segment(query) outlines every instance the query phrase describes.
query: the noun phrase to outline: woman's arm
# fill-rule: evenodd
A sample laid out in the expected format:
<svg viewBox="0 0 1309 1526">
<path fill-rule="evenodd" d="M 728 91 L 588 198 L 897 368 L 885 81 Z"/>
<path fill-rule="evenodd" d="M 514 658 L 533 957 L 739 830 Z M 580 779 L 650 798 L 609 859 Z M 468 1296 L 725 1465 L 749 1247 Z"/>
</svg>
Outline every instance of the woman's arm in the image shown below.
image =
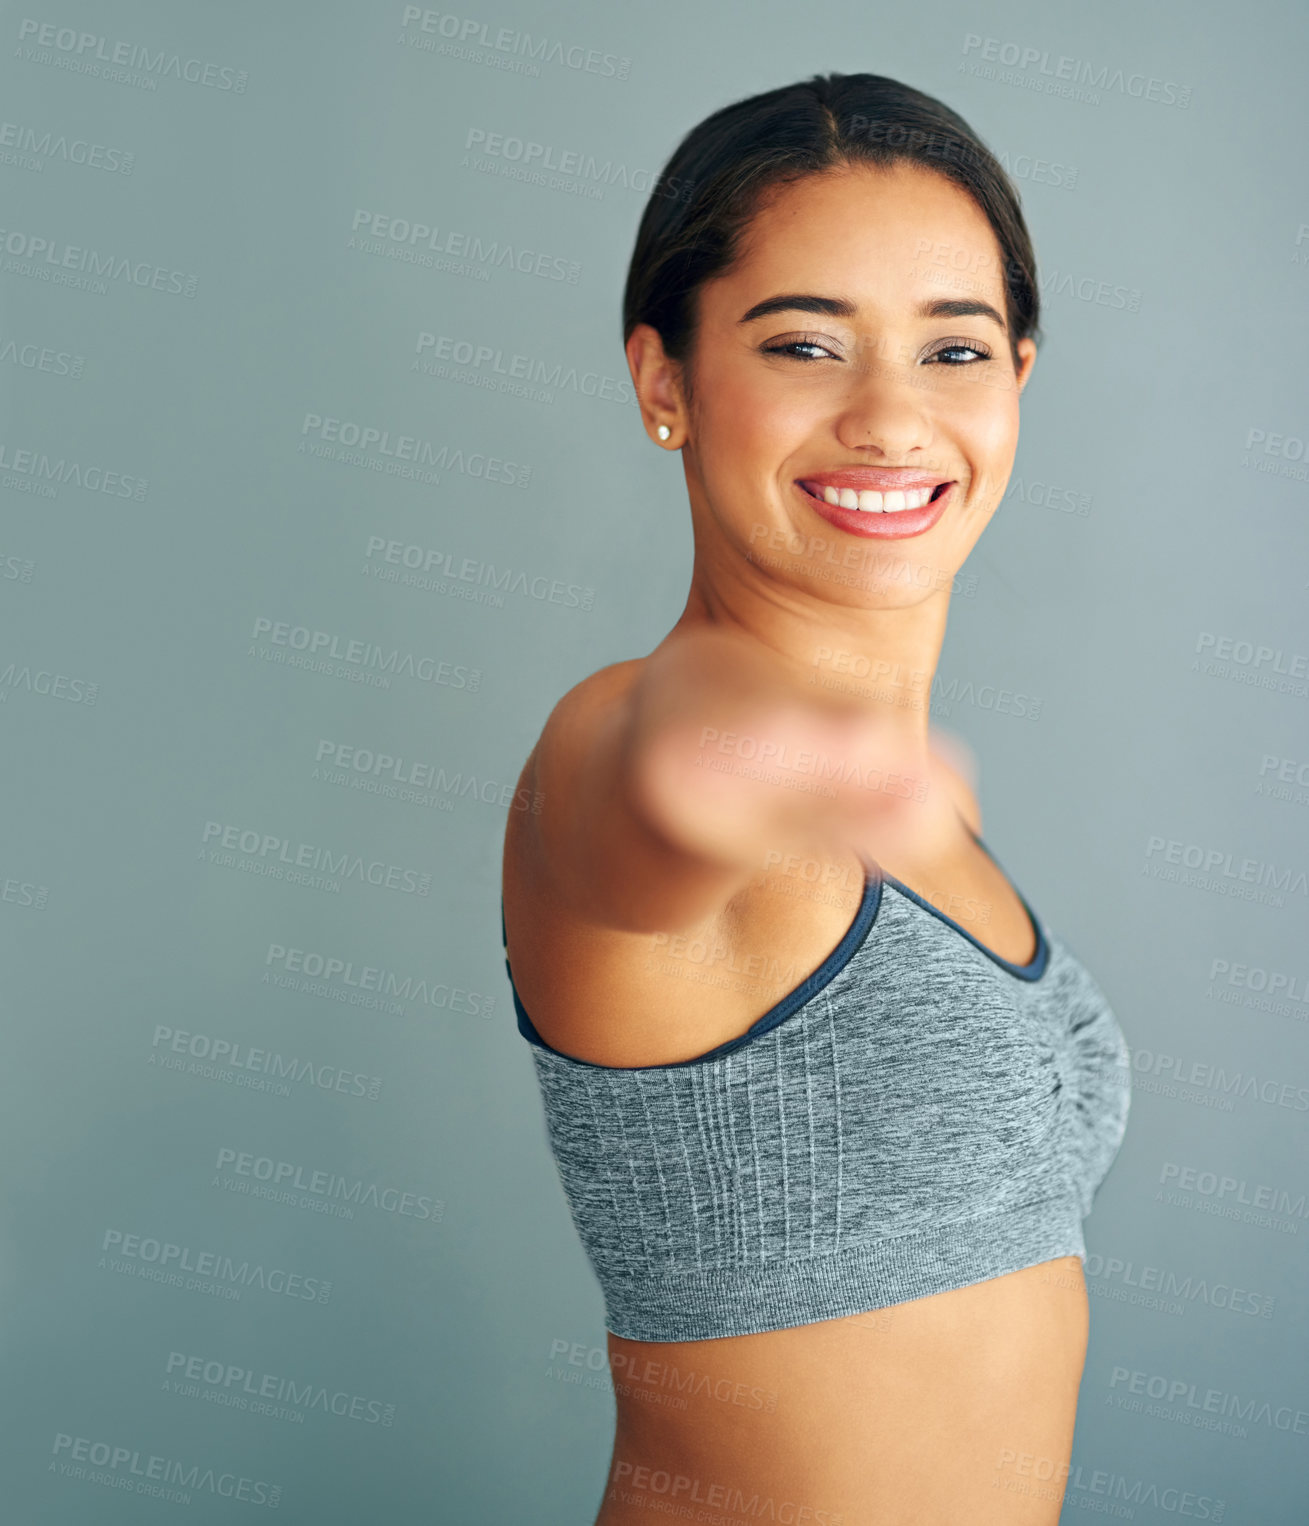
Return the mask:
<svg viewBox="0 0 1309 1526">
<path fill-rule="evenodd" d="M 564 898 L 576 915 L 598 925 L 632 931 L 671 930 L 694 925 L 720 909 L 764 867 L 769 851 L 849 854 L 852 847 L 894 853 L 909 841 L 921 853 L 955 829 L 946 764 L 916 755 L 907 731 L 855 702 L 814 690 L 758 643 L 719 629 L 701 629 L 668 637 L 644 662 L 603 669 L 568 693 L 552 712 L 529 762 L 530 784 L 541 796 L 541 812 L 532 818 L 537 866 L 552 895 Z"/>
</svg>

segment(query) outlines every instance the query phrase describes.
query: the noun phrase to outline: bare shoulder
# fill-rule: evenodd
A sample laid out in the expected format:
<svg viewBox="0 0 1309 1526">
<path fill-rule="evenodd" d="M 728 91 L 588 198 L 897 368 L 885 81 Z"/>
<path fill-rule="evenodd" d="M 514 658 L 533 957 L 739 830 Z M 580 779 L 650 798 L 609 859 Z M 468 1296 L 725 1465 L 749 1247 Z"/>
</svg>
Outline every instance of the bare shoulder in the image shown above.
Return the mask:
<svg viewBox="0 0 1309 1526">
<path fill-rule="evenodd" d="M 552 704 L 521 768 L 514 797 L 516 808 L 509 811 L 504 838 L 505 885 L 536 881 L 548 854 L 547 846 L 563 804 L 575 797 L 576 780 L 582 763 L 594 746 L 597 730 L 607 708 L 612 709 L 639 666 L 639 661 L 609 664 L 576 682 Z"/>
<path fill-rule="evenodd" d="M 634 658 L 607 665 L 582 679 L 562 695 L 552 708 L 525 765 L 529 776 L 524 782 L 541 795 L 553 784 L 573 774 L 576 764 L 585 753 L 594 739 L 594 730 L 606 712 L 628 692 L 638 676 L 645 658 Z"/>
<path fill-rule="evenodd" d="M 748 876 L 744 868 L 730 868 L 689 855 L 665 838 L 649 819 L 634 794 L 628 743 L 632 692 L 647 659 L 638 657 L 601 668 L 569 689 L 552 708 L 524 769 L 518 799 L 532 799 L 532 814 L 516 813 L 506 827 L 504 867 L 510 918 L 520 895 L 537 921 L 548 917 L 556 927 L 586 928 L 591 937 L 603 930 L 631 932 L 679 928 L 718 909 Z"/>
</svg>

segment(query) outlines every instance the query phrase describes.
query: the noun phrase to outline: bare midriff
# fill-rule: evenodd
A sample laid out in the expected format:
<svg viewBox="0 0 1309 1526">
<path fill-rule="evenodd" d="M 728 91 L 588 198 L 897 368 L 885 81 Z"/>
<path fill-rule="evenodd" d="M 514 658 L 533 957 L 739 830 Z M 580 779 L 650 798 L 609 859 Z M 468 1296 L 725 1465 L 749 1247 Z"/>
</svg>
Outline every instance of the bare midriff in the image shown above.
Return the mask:
<svg viewBox="0 0 1309 1526">
<path fill-rule="evenodd" d="M 1057 1526 L 1089 1333 L 1089 1308 L 1081 1261 L 1071 1255 L 972 1285 L 854 1316 L 756 1334 L 690 1342 L 633 1341 L 607 1334 L 617 1413 L 613 1457 L 595 1526 L 629 1526 L 681 1518 L 753 1523 L 762 1518 L 824 1526 Z M 520 999 L 545 1043 L 575 1058 L 610 1066 L 660 1065 L 695 1057 L 744 1032 L 827 957 L 852 923 L 864 888 L 863 865 L 817 857 L 776 865 L 684 942 L 578 925 L 552 899 L 529 861 L 512 816 L 506 838 L 504 890 L 510 961 Z M 1015 889 L 960 823 L 949 853 L 932 863 L 883 863 L 881 868 L 963 927 L 996 956 L 1022 966 L 1035 957 L 1035 933 Z M 748 971 L 750 950 L 768 950 L 768 968 L 790 971 L 781 989 L 751 979 L 711 980 L 691 947 L 731 952 L 717 967 Z"/>
<path fill-rule="evenodd" d="M 597 1526 L 633 1526 L 668 1518 L 669 1501 L 715 1508 L 725 1522 L 755 1521 L 771 1496 L 776 1519 L 847 1526 L 1054 1526 L 1059 1519 L 1087 1341 L 1088 1305 L 1080 1260 L 1074 1255 L 986 1281 L 869 1313 L 756 1335 L 693 1342 L 647 1343 L 607 1336 L 617 1407 L 617 1437 Z"/>
</svg>

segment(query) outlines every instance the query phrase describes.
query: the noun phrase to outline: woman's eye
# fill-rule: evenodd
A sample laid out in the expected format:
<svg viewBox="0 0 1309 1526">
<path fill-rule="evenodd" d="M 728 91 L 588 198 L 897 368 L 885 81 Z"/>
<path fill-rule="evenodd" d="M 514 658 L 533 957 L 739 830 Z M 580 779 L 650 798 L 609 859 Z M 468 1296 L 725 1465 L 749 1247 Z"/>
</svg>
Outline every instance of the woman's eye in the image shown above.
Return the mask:
<svg viewBox="0 0 1309 1526">
<path fill-rule="evenodd" d="M 825 355 L 833 354 L 817 341 L 803 340 L 792 340 L 764 346 L 764 353 L 782 355 L 807 361 Z M 819 351 L 820 356 L 794 354 L 801 350 Z"/>
<path fill-rule="evenodd" d="M 974 364 L 978 361 L 988 360 L 992 358 L 991 353 L 985 347 L 968 342 L 959 342 L 947 345 L 934 352 L 929 359 L 935 360 L 945 355 L 960 354 L 976 356 L 976 360 L 968 362 L 952 361 L 946 363 L 951 367 L 956 367 L 963 364 Z"/>
<path fill-rule="evenodd" d="M 947 357 L 941 362 L 949 368 L 959 368 L 993 359 L 992 353 L 984 345 L 970 341 L 958 341 L 943 346 L 927 357 L 929 363 Z M 778 342 L 761 347 L 764 354 L 782 356 L 807 362 L 823 358 L 841 359 L 832 350 L 818 340 L 798 339 Z"/>
</svg>

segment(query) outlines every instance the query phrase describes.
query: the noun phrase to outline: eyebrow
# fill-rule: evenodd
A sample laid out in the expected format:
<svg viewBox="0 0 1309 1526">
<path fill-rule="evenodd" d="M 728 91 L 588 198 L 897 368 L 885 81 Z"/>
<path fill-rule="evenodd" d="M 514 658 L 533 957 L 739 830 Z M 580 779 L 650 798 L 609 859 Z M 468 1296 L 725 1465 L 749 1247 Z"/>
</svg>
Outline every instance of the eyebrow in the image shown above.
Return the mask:
<svg viewBox="0 0 1309 1526">
<path fill-rule="evenodd" d="M 752 306 L 737 322 L 743 324 L 780 312 L 797 311 L 842 318 L 852 318 L 858 315 L 858 305 L 848 299 L 791 293 L 768 298 Z M 915 311 L 916 316 L 924 318 L 943 318 L 977 316 L 988 318 L 998 325 L 1002 331 L 1007 331 L 1007 324 L 999 312 L 990 304 L 976 299 L 930 299 L 919 304 Z"/>
</svg>

